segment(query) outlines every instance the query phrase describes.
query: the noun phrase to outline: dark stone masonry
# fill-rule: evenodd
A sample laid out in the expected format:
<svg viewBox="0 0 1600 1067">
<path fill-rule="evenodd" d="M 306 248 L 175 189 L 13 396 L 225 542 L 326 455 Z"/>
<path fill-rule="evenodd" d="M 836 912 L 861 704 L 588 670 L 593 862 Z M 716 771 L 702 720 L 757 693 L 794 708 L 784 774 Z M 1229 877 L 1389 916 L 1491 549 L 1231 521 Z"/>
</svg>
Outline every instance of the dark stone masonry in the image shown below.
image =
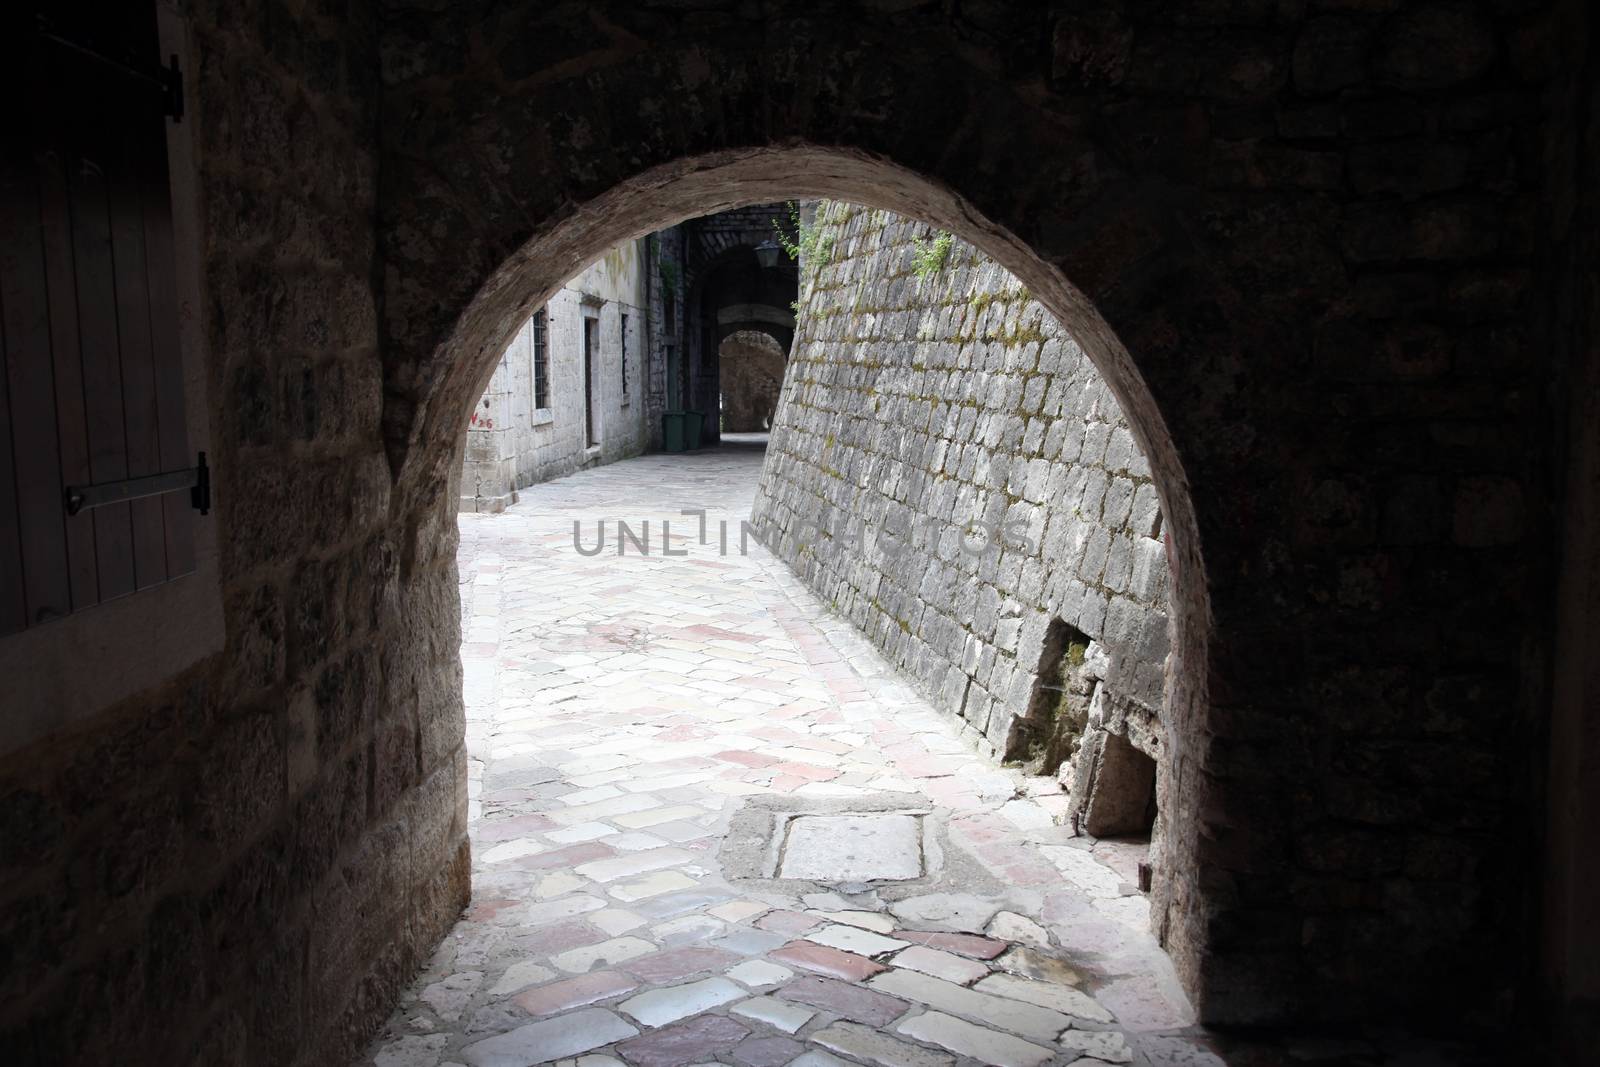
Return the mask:
<svg viewBox="0 0 1600 1067">
<path fill-rule="evenodd" d="M 861 0 L 599 0 L 586 4 L 485 0 L 160 0 L 163 41 L 140 65 L 180 56 L 187 100 L 181 124 L 166 119 L 179 292 L 166 309 L 182 335 L 188 454 L 207 451 L 214 497 L 191 574 L 0 636 L 0 856 L 0 1061 L 12 1064 L 162 1063 L 335 1065 L 353 1062 L 470 899 L 456 512 L 466 418 L 515 330 L 566 281 L 617 243 L 731 208 L 824 198 L 891 211 L 908 222 L 838 221 L 844 254 L 817 277 L 848 288 L 905 233 L 952 233 L 934 334 L 1000 330 L 1053 373 L 967 397 L 968 377 L 920 372 L 963 346 L 906 332 L 915 283 L 897 263 L 880 311 L 817 322 L 799 342 L 770 485 L 779 550 L 999 752 L 1055 619 L 1107 649 L 1106 683 L 1158 715 L 1161 781 L 1151 920 L 1203 1022 L 1222 1025 L 1490 1019 L 1551 1048 L 1545 1063 L 1591 1063 L 1600 1044 L 1599 741 L 1600 498 L 1596 14 L 1583 0 Z M 1038 566 L 966 571 L 943 532 L 903 560 L 801 554 L 788 522 L 892 501 L 938 517 L 1016 515 L 1042 534 Z M 7 157 L 71 95 L 33 82 L 15 87 Z M 874 368 L 844 368 L 847 322 L 905 345 Z M 1019 407 L 1055 410 L 1061 414 L 1011 463 Z M 25 418 L 7 427 L 19 463 L 59 436 Z M 6 509 L 5 596 L 31 579 Z M 41 305 L 5 290 L 5 312 L 44 337 Z M 1100 466 L 1062 470 L 1051 459 L 1080 444 Z M 973 341 L 972 359 L 1005 368 L 1005 344 Z M 1141 614 L 1165 589 L 1166 635 Z M 38 236 L 9 214 L 6 241 Z M 1166 574 L 1155 563 L 1153 486 Z"/>
</svg>

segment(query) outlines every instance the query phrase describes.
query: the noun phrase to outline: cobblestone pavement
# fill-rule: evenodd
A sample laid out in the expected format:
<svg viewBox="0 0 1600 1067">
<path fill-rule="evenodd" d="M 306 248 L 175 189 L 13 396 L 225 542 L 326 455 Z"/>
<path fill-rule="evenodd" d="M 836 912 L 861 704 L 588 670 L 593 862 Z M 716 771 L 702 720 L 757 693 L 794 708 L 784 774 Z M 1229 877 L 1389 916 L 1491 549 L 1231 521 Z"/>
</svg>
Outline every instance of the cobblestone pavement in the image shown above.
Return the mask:
<svg viewBox="0 0 1600 1067">
<path fill-rule="evenodd" d="M 474 866 L 474 903 L 410 989 L 365 1061 L 384 1067 L 521 1067 L 536 1063 L 662 1067 L 697 1063 L 827 1065 L 1221 1063 L 1177 1032 L 1192 1020 L 1166 960 L 1146 931 L 1147 905 L 1133 886 L 1139 846 L 1072 838 L 1053 822 L 1064 800 L 1051 779 L 1028 779 L 979 757 L 861 638 L 753 541 L 741 555 L 738 536 L 760 473 L 760 447 L 733 442 L 699 454 L 640 458 L 531 488 L 504 515 L 462 515 L 461 569 Z M 574 550 L 574 520 L 587 550 L 605 519 L 605 548 L 595 556 Z M 618 557 L 616 520 L 626 521 L 649 555 L 630 542 Z M 670 521 L 675 556 L 661 553 L 662 519 Z M 706 508 L 706 544 L 701 541 L 692 508 Z"/>
</svg>

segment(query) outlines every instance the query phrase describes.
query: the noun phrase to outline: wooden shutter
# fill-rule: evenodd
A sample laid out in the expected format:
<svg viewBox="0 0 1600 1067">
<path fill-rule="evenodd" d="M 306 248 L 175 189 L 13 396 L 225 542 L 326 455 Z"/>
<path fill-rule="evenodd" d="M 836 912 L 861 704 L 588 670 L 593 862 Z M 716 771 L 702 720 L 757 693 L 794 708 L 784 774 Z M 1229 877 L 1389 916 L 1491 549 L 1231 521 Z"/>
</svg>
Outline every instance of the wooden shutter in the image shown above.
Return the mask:
<svg viewBox="0 0 1600 1067">
<path fill-rule="evenodd" d="M 9 14 L 12 55 L 5 78 L 11 88 L 0 178 L 0 343 L 5 371 L 0 381 L 0 635 L 170 580 L 194 569 L 195 514 L 187 491 L 145 497 L 67 514 L 65 487 L 116 483 L 194 466 L 186 431 L 165 126 L 176 102 L 160 61 L 153 3 L 135 1 L 118 5 L 60 5 Z"/>
</svg>

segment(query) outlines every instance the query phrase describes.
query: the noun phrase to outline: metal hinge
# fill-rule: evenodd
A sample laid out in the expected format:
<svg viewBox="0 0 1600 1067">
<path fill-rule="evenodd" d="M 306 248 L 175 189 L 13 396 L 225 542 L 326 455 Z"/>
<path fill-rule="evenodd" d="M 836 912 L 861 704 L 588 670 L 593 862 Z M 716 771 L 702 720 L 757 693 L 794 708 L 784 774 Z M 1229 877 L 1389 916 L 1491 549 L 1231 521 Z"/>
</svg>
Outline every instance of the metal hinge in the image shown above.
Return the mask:
<svg viewBox="0 0 1600 1067">
<path fill-rule="evenodd" d="M 181 123 L 185 112 L 185 103 L 183 73 L 176 52 L 169 55 L 168 65 L 163 72 L 165 76 L 167 100 L 166 114 L 176 123 Z"/>
<path fill-rule="evenodd" d="M 193 468 L 86 486 L 67 486 L 64 490 L 65 507 L 68 515 L 76 515 L 88 509 L 189 489 L 191 506 L 203 515 L 208 514 L 211 504 L 210 476 L 205 453 L 201 451 Z"/>
<path fill-rule="evenodd" d="M 164 97 L 164 113 L 172 118 L 174 122 L 181 122 L 185 111 L 185 101 L 183 76 L 177 53 L 171 54 L 165 67 L 145 68 L 108 55 L 89 44 L 75 40 L 55 30 L 44 15 L 39 15 L 37 31 L 39 37 L 115 69 L 128 76 L 155 86 Z"/>
</svg>

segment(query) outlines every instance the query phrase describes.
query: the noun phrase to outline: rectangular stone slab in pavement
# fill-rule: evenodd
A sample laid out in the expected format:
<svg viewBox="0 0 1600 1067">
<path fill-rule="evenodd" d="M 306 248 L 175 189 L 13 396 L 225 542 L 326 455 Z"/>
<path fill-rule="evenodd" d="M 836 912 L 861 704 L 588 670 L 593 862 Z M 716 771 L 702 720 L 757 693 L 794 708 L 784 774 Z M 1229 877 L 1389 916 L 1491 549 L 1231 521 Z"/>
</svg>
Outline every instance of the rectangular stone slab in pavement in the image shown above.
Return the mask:
<svg viewBox="0 0 1600 1067">
<path fill-rule="evenodd" d="M 921 820 L 911 815 L 879 814 L 800 816 L 790 821 L 779 871 L 780 877 L 827 882 L 867 882 L 877 880 L 909 880 L 922 876 Z"/>
</svg>

